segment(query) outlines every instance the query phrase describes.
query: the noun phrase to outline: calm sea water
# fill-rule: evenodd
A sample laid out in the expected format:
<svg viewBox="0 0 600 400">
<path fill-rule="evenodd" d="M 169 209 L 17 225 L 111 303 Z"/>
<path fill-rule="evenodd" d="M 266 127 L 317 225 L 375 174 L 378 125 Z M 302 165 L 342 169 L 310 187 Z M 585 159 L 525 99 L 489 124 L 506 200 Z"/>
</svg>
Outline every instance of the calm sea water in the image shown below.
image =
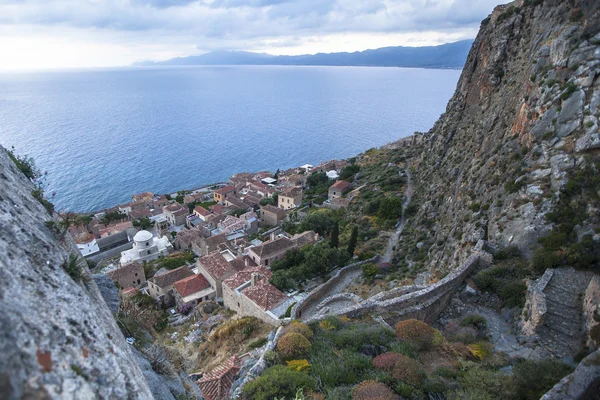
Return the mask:
<svg viewBox="0 0 600 400">
<path fill-rule="evenodd" d="M 6 147 L 15 146 L 18 153 L 33 156 L 41 169 L 48 171 L 47 190 L 56 192 L 54 202 L 59 210 L 91 211 L 129 201 L 133 193 L 149 190 L 158 193 L 168 193 L 226 179 L 236 172 L 283 169 L 308 163 L 315 164 L 333 158 L 345 158 L 419 131 L 427 131 L 443 111 L 456 85 L 460 72 L 453 70 L 403 69 L 397 68 L 228 66 L 224 67 L 181 67 L 16 74 L 0 74 L 0 144 Z"/>
</svg>

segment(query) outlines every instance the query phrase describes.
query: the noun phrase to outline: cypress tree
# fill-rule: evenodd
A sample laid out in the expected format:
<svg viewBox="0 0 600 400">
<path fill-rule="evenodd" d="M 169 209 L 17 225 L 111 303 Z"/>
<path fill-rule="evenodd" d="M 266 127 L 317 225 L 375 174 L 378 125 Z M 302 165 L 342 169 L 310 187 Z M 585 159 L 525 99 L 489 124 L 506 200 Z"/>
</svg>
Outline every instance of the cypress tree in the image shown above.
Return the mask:
<svg viewBox="0 0 600 400">
<path fill-rule="evenodd" d="M 339 245 L 339 227 L 338 222 L 335 222 L 332 228 L 330 236 L 330 246 L 333 248 L 337 248 Z"/>
<path fill-rule="evenodd" d="M 358 236 L 358 227 L 354 226 L 352 230 L 351 236 L 349 241 L 347 250 L 351 257 L 355 254 L 354 253 L 356 247 Z"/>
</svg>

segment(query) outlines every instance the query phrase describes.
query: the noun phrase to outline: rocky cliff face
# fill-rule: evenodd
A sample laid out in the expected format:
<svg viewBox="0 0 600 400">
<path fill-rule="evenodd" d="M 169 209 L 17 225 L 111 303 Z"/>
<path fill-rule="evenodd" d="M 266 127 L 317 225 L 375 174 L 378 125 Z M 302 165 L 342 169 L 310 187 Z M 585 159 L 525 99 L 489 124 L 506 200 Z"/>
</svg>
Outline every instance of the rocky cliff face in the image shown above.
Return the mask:
<svg viewBox="0 0 600 400">
<path fill-rule="evenodd" d="M 93 399 L 152 399 L 152 394 L 131 349 L 124 339 L 92 279 L 74 280 L 65 272 L 63 265 L 71 253 L 75 253 L 67 243 L 60 242 L 44 223 L 50 216 L 39 202 L 32 197 L 33 186 L 10 160 L 6 151 L 0 147 L 0 311 L 0 398 L 5 399 Z"/>
<path fill-rule="evenodd" d="M 483 22 L 453 96 L 446 111 L 432 129 L 424 135 L 422 155 L 413 164 L 417 186 L 415 201 L 419 208 L 408 229 L 408 239 L 399 245 L 396 260 L 403 260 L 418 243 L 425 253 L 421 264 L 434 274 L 443 274 L 457 266 L 480 238 L 500 246 L 515 245 L 529 258 L 539 239 L 555 226 L 545 217 L 558 203 L 570 174 L 594 165 L 600 150 L 599 119 L 600 113 L 600 2 L 593 0 L 526 0 L 500 6 Z M 598 222 L 598 210 L 588 203 L 585 217 L 574 227 L 579 238 L 586 232 L 593 234 Z M 600 237 L 596 234 L 593 239 L 598 243 Z"/>
</svg>

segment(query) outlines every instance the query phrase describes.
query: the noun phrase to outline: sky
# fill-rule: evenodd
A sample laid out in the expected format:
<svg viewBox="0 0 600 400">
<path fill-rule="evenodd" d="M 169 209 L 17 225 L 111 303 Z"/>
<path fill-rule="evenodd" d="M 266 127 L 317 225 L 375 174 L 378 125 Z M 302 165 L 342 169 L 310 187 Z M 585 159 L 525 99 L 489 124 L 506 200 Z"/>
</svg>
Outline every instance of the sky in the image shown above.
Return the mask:
<svg viewBox="0 0 600 400">
<path fill-rule="evenodd" d="M 0 70 L 26 70 L 126 66 L 138 61 L 161 61 L 176 57 L 200 54 L 216 50 L 240 50 L 290 55 L 324 52 L 357 51 L 388 46 L 413 46 L 436 45 L 475 37 L 481 21 L 491 12 L 499 0 L 0 0 Z"/>
</svg>

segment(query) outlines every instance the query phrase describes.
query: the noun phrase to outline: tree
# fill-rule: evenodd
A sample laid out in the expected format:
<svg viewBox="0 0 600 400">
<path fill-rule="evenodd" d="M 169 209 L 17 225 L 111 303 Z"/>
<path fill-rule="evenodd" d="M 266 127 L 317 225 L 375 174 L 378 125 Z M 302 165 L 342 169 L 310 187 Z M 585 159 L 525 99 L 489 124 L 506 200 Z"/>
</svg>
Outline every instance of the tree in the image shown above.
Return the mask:
<svg viewBox="0 0 600 400">
<path fill-rule="evenodd" d="M 339 225 L 337 221 L 336 221 L 333 226 L 331 230 L 330 239 L 330 246 L 336 249 L 339 245 Z"/>
<path fill-rule="evenodd" d="M 400 198 L 396 197 L 385 197 L 381 202 L 379 208 L 379 217 L 383 219 L 388 220 L 397 219 L 401 217 L 402 213 L 402 202 Z"/>
<path fill-rule="evenodd" d="M 326 236 L 330 232 L 334 225 L 335 221 L 330 210 L 320 210 L 307 215 L 301 223 L 299 231 L 303 232 L 304 231 L 312 230 L 316 232 L 322 236 Z"/>
<path fill-rule="evenodd" d="M 354 226 L 352 230 L 350 239 L 348 245 L 347 250 L 350 256 L 352 257 L 356 248 L 358 236 L 358 227 Z"/>
<path fill-rule="evenodd" d="M 324 183 L 328 183 L 329 179 L 326 174 L 327 173 L 321 172 L 317 172 L 312 174 L 307 178 L 307 183 L 309 187 L 313 188 L 319 186 L 319 185 Z"/>
</svg>

